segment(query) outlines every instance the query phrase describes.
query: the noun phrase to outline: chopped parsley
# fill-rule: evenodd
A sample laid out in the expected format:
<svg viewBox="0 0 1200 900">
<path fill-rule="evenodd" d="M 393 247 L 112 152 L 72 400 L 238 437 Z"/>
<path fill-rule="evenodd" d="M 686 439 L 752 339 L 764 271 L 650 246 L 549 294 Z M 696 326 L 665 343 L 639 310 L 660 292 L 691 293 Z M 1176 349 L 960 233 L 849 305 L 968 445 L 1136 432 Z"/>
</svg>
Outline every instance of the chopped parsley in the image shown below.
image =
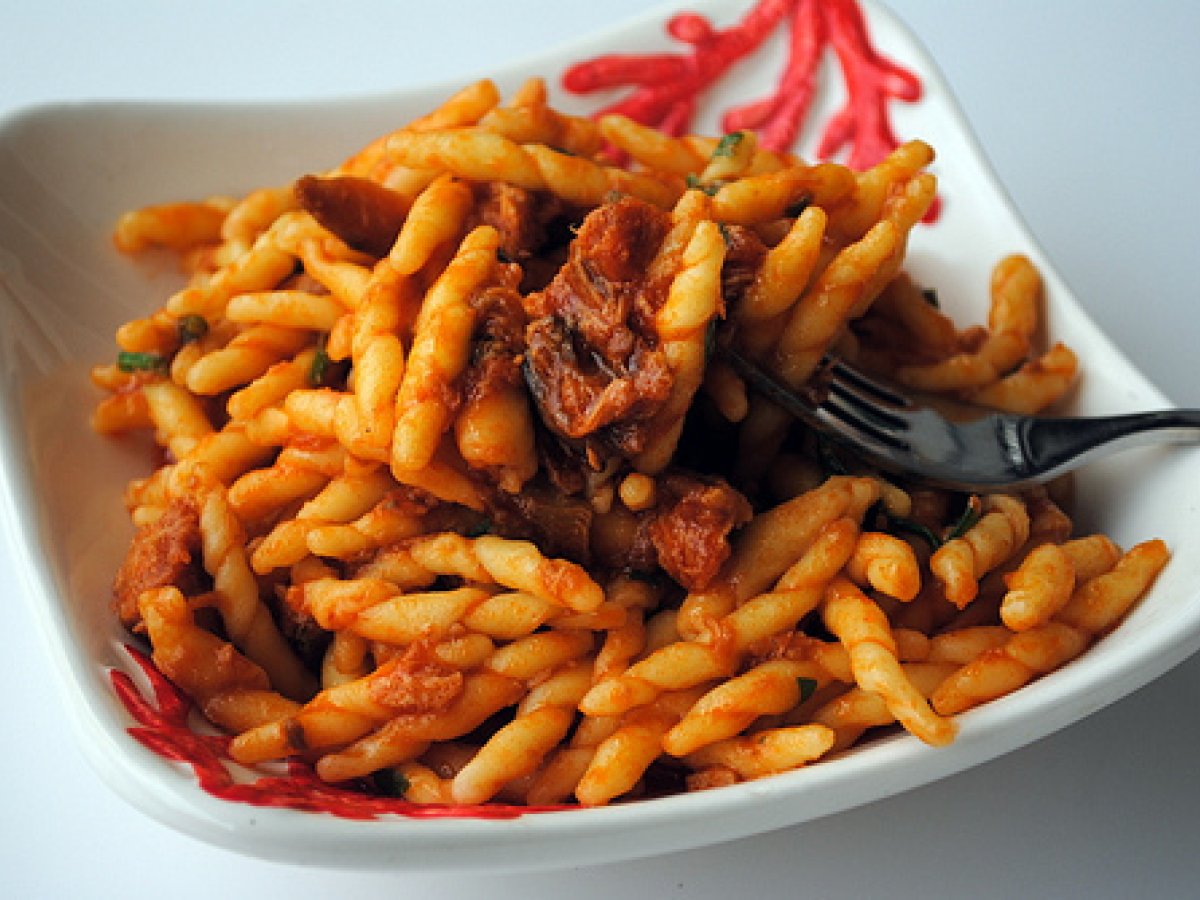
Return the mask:
<svg viewBox="0 0 1200 900">
<path fill-rule="evenodd" d="M 705 332 L 704 351 L 704 357 L 706 361 L 711 360 L 717 350 L 717 330 L 718 320 L 714 318 L 709 321 Z"/>
<path fill-rule="evenodd" d="M 201 339 L 208 333 L 208 322 L 202 315 L 190 314 L 182 317 L 178 320 L 177 329 L 179 339 L 184 345 Z"/>
<path fill-rule="evenodd" d="M 937 549 L 944 543 L 931 529 L 924 525 L 906 518 L 890 516 L 886 516 L 887 530 L 902 533 L 906 533 L 914 535 L 925 541 L 933 551 Z"/>
<path fill-rule="evenodd" d="M 745 136 L 744 132 L 738 131 L 724 135 L 717 144 L 712 154 L 712 158 L 728 158 L 733 156 Z"/>
<path fill-rule="evenodd" d="M 118 353 L 117 360 L 117 365 L 120 371 L 129 373 L 136 372 L 164 372 L 169 364 L 167 358 L 157 353 L 123 351 Z"/>
<path fill-rule="evenodd" d="M 968 500 L 967 504 L 959 518 L 949 531 L 945 539 L 947 542 L 961 537 L 978 522 L 982 514 L 982 504 L 980 499 L 977 495 L 973 495 Z"/>
<path fill-rule="evenodd" d="M 490 519 L 484 518 L 479 521 L 465 530 L 464 536 L 468 538 L 476 538 L 490 533 L 493 527 Z"/>
<path fill-rule="evenodd" d="M 815 679 L 804 677 L 798 677 L 797 682 L 800 693 L 800 697 L 799 702 L 802 703 L 811 698 L 817 689 L 818 683 Z"/>
<path fill-rule="evenodd" d="M 375 772 L 371 778 L 372 786 L 375 792 L 383 796 L 401 798 L 405 796 L 411 785 L 408 779 L 396 769 L 386 768 Z"/>
<path fill-rule="evenodd" d="M 943 537 L 939 537 L 927 526 L 905 518 L 884 514 L 887 531 L 895 533 L 907 533 L 918 537 L 923 540 L 935 551 L 948 542 L 961 537 L 976 524 L 981 516 L 981 503 L 978 496 L 971 496 L 962 514 L 948 530 Z"/>
<path fill-rule="evenodd" d="M 848 470 L 842 460 L 837 456 L 831 443 L 824 435 L 817 435 L 817 453 L 820 465 L 827 475 L 843 476 L 848 474 Z"/>
<path fill-rule="evenodd" d="M 702 182 L 698 175 L 694 173 L 689 173 L 686 177 L 686 184 L 689 189 L 699 190 L 710 196 L 714 195 L 720 190 L 721 184 L 716 182 L 710 183 Z"/>
<path fill-rule="evenodd" d="M 325 381 L 331 361 L 322 341 L 318 347 L 310 365 L 308 376 L 309 383 L 316 388 L 324 385 Z"/>
</svg>

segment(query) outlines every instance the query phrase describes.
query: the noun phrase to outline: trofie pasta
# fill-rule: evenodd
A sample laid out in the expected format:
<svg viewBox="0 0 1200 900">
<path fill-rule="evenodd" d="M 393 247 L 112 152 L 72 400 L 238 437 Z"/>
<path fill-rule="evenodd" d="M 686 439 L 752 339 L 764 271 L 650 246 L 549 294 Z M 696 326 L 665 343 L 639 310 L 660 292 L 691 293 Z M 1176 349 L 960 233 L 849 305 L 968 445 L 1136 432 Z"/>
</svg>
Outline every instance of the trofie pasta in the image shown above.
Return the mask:
<svg viewBox="0 0 1200 900">
<path fill-rule="evenodd" d="M 162 449 L 161 464 L 125 491 L 135 534 L 114 581 L 114 614 L 149 645 L 154 663 L 231 739 L 231 757 L 248 765 L 300 755 L 329 783 L 388 784 L 413 803 L 597 804 L 759 778 L 813 763 L 897 724 L 935 747 L 955 740 L 955 713 L 999 697 L 1068 662 L 1121 620 L 1169 558 L 1156 539 L 1123 551 L 1103 535 L 1074 535 L 1061 485 L 1025 493 L 967 496 L 881 476 L 805 429 L 743 383 L 718 350 L 731 345 L 798 390 L 810 382 L 828 351 L 908 386 L 1025 413 L 1044 409 L 1070 389 L 1078 361 L 1065 345 L 1039 346 L 1041 278 L 1023 256 L 996 261 L 988 323 L 959 329 L 904 269 L 906 242 L 936 199 L 930 146 L 912 141 L 866 172 L 762 149 L 752 132 L 672 138 L 615 114 L 587 120 L 549 108 L 544 84 L 533 79 L 506 101 L 484 80 L 328 169 L 236 199 L 217 197 L 135 209 L 116 223 L 116 246 L 129 254 L 160 246 L 178 254 L 189 281 L 158 309 L 117 329 L 117 362 L 96 367 L 98 432 L 147 432 Z"/>
</svg>

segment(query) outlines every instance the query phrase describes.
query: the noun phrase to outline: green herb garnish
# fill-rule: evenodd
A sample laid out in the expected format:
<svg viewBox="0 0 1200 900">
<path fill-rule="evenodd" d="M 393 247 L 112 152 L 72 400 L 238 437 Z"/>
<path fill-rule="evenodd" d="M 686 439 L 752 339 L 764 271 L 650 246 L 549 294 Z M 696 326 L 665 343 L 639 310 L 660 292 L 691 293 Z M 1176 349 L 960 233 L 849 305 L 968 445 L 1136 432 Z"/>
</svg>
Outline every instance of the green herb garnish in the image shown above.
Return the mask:
<svg viewBox="0 0 1200 900">
<path fill-rule="evenodd" d="M 470 538 L 476 538 L 490 533 L 492 529 L 492 523 L 490 519 L 485 518 L 465 530 L 464 536 Z"/>
<path fill-rule="evenodd" d="M 310 365 L 308 376 L 309 383 L 316 388 L 324 385 L 326 377 L 331 361 L 329 356 L 322 343 L 317 349 Z"/>
<path fill-rule="evenodd" d="M 167 370 L 168 362 L 166 357 L 156 353 L 125 351 L 120 351 L 117 357 L 117 365 L 120 371 L 129 373 L 136 372 L 160 372 Z"/>
<path fill-rule="evenodd" d="M 797 682 L 800 693 L 799 703 L 802 703 L 810 699 L 818 688 L 818 682 L 814 679 L 803 677 L 798 677 Z"/>
<path fill-rule="evenodd" d="M 199 340 L 208 333 L 208 321 L 202 316 L 195 314 L 190 314 L 182 317 L 178 320 L 177 327 L 178 336 L 181 343 L 186 344 Z"/>
<path fill-rule="evenodd" d="M 915 535 L 925 541 L 933 551 L 937 549 L 944 543 L 933 531 L 926 526 L 914 521 L 900 517 L 886 516 L 887 530 Z"/>
<path fill-rule="evenodd" d="M 968 501 L 964 511 L 943 537 L 939 536 L 926 526 L 912 520 L 883 513 L 887 531 L 912 534 L 923 540 L 935 551 L 949 541 L 959 538 L 978 522 L 981 515 L 981 504 L 978 496 L 971 496 Z"/>
<path fill-rule="evenodd" d="M 717 330 L 718 320 L 714 318 L 710 320 L 706 329 L 704 345 L 704 357 L 706 362 L 712 359 L 717 349 Z"/>
<path fill-rule="evenodd" d="M 949 531 L 945 539 L 947 542 L 961 537 L 978 522 L 982 515 L 982 504 L 980 499 L 976 494 L 968 499 L 967 504 L 959 518 Z"/>
<path fill-rule="evenodd" d="M 716 146 L 712 154 L 712 158 L 728 158 L 733 156 L 739 144 L 741 143 L 745 136 L 744 132 L 739 131 L 727 134 L 722 137 Z"/>
<path fill-rule="evenodd" d="M 699 190 L 710 196 L 715 195 L 721 187 L 721 183 L 705 183 L 694 173 L 689 173 L 686 177 L 686 184 L 689 189 Z"/>
<path fill-rule="evenodd" d="M 377 794 L 389 797 L 403 798 L 411 785 L 408 779 L 396 769 L 390 768 L 385 768 L 374 773 L 371 779 L 372 786 Z"/>
<path fill-rule="evenodd" d="M 829 440 L 822 435 L 817 435 L 817 452 L 820 464 L 827 474 L 837 476 L 843 476 L 848 474 L 848 470 L 840 458 L 836 455 Z"/>
</svg>

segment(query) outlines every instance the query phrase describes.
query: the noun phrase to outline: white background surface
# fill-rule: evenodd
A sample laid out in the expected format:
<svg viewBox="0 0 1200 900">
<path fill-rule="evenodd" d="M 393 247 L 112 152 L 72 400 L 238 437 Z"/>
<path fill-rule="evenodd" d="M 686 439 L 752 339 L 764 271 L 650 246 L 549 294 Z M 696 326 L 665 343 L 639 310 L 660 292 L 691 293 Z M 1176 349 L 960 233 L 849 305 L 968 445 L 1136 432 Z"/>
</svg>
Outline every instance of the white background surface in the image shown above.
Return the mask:
<svg viewBox="0 0 1200 900">
<path fill-rule="evenodd" d="M 728 898 L 751 891 L 758 897 L 1183 897 L 1200 892 L 1200 765 L 1200 657 L 1061 734 L 939 784 L 803 826 L 703 850 L 625 864 L 521 876 L 396 876 L 299 869 L 242 858 L 175 834 L 126 806 L 89 770 L 68 731 L 33 623 L 0 548 L 0 594 L 8 612 L 0 668 L 0 897 L 289 897 L 519 898 L 547 896 Z M 1099 323 L 1174 401 L 1200 407 L 1195 284 L 1200 128 L 1200 6 L 1184 0 L 1143 3 L 987 0 L 958 4 L 921 0 L 892 0 L 891 7 L 917 32 L 947 75 L 994 166 L 1050 258 Z M 205 99 L 302 97 L 372 91 L 473 74 L 645 8 L 640 0 L 480 2 L 223 2 L 0 0 L 0 114 L 41 101 L 105 98 Z"/>
</svg>

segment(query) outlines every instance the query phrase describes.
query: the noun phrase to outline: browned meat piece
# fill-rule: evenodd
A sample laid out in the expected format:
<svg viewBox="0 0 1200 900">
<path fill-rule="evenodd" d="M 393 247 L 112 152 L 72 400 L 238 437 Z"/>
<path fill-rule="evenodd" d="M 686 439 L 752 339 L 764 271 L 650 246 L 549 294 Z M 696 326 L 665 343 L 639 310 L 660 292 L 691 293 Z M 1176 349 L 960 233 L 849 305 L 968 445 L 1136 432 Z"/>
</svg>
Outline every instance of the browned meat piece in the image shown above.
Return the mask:
<svg viewBox="0 0 1200 900">
<path fill-rule="evenodd" d="M 191 501 L 180 499 L 172 502 L 157 520 L 138 529 L 131 543 L 124 561 L 115 578 L 113 588 L 113 608 L 124 625 L 131 627 L 139 621 L 138 598 L 144 590 L 174 585 L 186 595 L 195 594 L 205 579 L 200 557 L 202 542 L 198 511 Z"/>
<path fill-rule="evenodd" d="M 574 227 L 583 218 L 583 211 L 575 208 L 550 193 L 529 191 L 520 187 L 499 182 L 475 183 L 476 206 L 468 227 L 484 224 L 494 227 L 501 236 L 500 250 L 505 258 L 520 264 L 522 270 L 521 293 L 526 294 L 544 289 L 561 267 L 567 256 L 567 246 L 574 236 Z"/>
<path fill-rule="evenodd" d="M 689 590 L 701 590 L 709 584 L 732 551 L 728 540 L 730 531 L 750 520 L 752 509 L 743 496 L 721 480 L 702 480 L 694 476 L 670 475 L 658 480 L 659 498 L 656 513 L 648 525 L 648 534 L 655 548 L 659 565 L 678 583 Z"/>
<path fill-rule="evenodd" d="M 653 508 L 635 513 L 616 503 L 607 513 L 596 517 L 591 531 L 593 560 L 599 566 L 649 575 L 660 570 L 687 590 L 702 590 L 712 581 L 731 552 L 729 534 L 750 519 L 752 510 L 745 498 L 721 479 L 680 472 L 673 472 L 658 479 L 656 504 Z"/>
<path fill-rule="evenodd" d="M 722 229 L 727 249 L 722 271 L 722 296 L 727 308 L 734 306 L 757 275 L 767 251 L 766 246 L 754 231 L 743 226 L 725 225 Z"/>
<path fill-rule="evenodd" d="M 502 250 L 511 260 L 523 262 L 540 251 L 547 238 L 547 223 L 561 211 L 561 202 L 553 195 L 537 194 L 520 187 L 499 182 L 487 182 L 476 185 L 477 203 L 474 224 L 490 225 L 500 233 Z"/>
<path fill-rule="evenodd" d="M 585 491 L 591 469 L 586 460 L 568 441 L 544 428 L 538 428 L 535 437 L 540 468 L 551 485 L 564 495 L 578 495 Z"/>
<path fill-rule="evenodd" d="M 595 517 L 591 531 L 591 550 L 593 563 L 600 568 L 630 572 L 642 575 L 652 575 L 660 572 L 656 550 L 649 536 L 649 526 L 654 521 L 655 511 L 631 512 L 619 503 L 614 502 L 609 510 Z"/>
<path fill-rule="evenodd" d="M 642 346 L 635 349 L 617 366 L 606 366 L 591 347 L 581 342 L 581 335 L 557 317 L 547 317 L 532 324 L 527 334 L 526 376 L 530 390 L 547 425 L 565 438 L 582 439 L 608 428 L 607 442 L 631 456 L 643 447 L 645 436 L 636 426 L 650 418 L 666 398 L 671 384 L 671 375 L 664 358 L 657 350 Z"/>
<path fill-rule="evenodd" d="M 550 486 L 530 484 L 517 494 L 494 490 L 489 496 L 490 530 L 505 537 L 532 540 L 546 556 L 564 558 L 586 565 L 590 562 L 591 527 L 594 513 L 591 504 L 582 498 L 567 496 Z"/>
<path fill-rule="evenodd" d="M 485 395 L 521 384 L 520 360 L 524 350 L 526 318 L 519 294 L 508 288 L 495 286 L 483 289 L 471 298 L 470 305 L 474 311 L 476 324 L 474 330 L 471 362 L 464 379 L 463 395 L 466 405 L 476 402 Z"/>
<path fill-rule="evenodd" d="M 454 427 L 459 450 L 464 460 L 473 471 L 506 492 L 515 493 L 536 473 L 537 461 L 535 450 L 534 425 L 521 370 L 526 320 L 520 295 L 509 285 L 500 284 L 487 287 L 470 296 L 469 303 L 474 315 L 470 357 L 461 384 L 461 410 Z M 519 266 L 512 265 L 513 272 L 519 279 Z"/>
<path fill-rule="evenodd" d="M 408 212 L 409 204 L 402 195 L 368 179 L 350 176 L 319 177 L 306 175 L 295 183 L 294 189 L 301 206 L 315 217 L 319 223 L 355 249 L 378 258 L 386 256 L 394 243 Z"/>
<path fill-rule="evenodd" d="M 664 301 L 667 283 L 652 283 L 646 271 L 669 227 L 669 215 L 636 199 L 626 198 L 596 209 L 584 220 L 571 247 L 569 259 L 545 290 L 527 298 L 527 309 L 534 319 L 527 330 L 526 381 L 545 424 L 561 437 L 577 441 L 584 439 L 590 455 L 635 454 L 645 445 L 644 426 L 669 395 L 672 378 L 653 326 L 654 314 Z"/>
</svg>

